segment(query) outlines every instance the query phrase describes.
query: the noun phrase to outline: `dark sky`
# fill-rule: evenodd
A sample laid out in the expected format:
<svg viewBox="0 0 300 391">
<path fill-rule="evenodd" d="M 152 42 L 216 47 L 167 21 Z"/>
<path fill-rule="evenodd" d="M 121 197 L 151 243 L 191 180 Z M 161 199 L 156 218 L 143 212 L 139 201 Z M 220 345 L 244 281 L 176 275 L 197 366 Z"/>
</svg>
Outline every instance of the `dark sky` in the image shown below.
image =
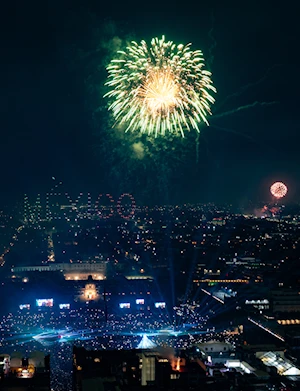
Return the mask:
<svg viewBox="0 0 300 391">
<path fill-rule="evenodd" d="M 97 50 L 116 35 L 123 41 L 130 36 L 136 40 L 147 39 L 165 34 L 167 38 L 178 43 L 192 42 L 195 49 L 200 48 L 211 62 L 214 83 L 218 90 L 211 127 L 203 129 L 199 139 L 199 158 L 197 162 L 190 157 L 176 168 L 169 158 L 173 173 L 170 180 L 170 201 L 188 202 L 205 201 L 228 201 L 239 204 L 249 199 L 267 199 L 269 185 L 275 180 L 284 180 L 290 188 L 289 201 L 299 201 L 300 160 L 299 79 L 299 45 L 298 8 L 295 2 L 238 2 L 197 2 L 188 0 L 184 2 L 153 1 L 149 2 L 99 1 L 32 1 L 14 0 L 1 5 L 1 96 L 1 116 L 0 121 L 2 152 L 1 180 L 3 201 L 20 198 L 23 192 L 32 194 L 50 190 L 53 176 L 64 182 L 68 192 L 114 192 L 117 197 L 124 191 L 131 192 L 140 202 L 147 202 L 146 194 L 156 193 L 161 184 L 158 171 L 144 171 L 148 161 L 122 160 L 119 156 L 126 155 L 126 143 L 119 146 L 119 150 L 113 149 L 105 136 L 107 131 L 106 113 L 95 118 L 92 114 L 97 107 L 105 106 L 98 87 L 91 90 L 91 85 L 105 83 L 105 64 L 107 52 Z M 276 102 L 271 105 L 259 105 L 223 117 L 223 113 L 255 102 Z M 121 171 L 128 167 L 128 180 L 120 185 L 114 173 L 119 170 L 118 163 Z M 195 149 L 188 141 L 179 145 L 189 154 L 189 148 Z M 109 141 L 115 130 L 109 129 Z M 152 179 L 143 181 L 148 172 Z"/>
</svg>

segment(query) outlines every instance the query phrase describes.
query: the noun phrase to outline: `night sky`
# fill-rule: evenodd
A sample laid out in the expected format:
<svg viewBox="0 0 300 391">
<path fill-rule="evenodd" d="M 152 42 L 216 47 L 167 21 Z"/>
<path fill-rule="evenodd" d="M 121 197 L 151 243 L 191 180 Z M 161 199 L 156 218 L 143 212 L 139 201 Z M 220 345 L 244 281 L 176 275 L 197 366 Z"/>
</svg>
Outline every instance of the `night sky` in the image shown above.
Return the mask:
<svg viewBox="0 0 300 391">
<path fill-rule="evenodd" d="M 290 189 L 287 201 L 299 201 L 300 162 L 299 77 L 299 44 L 298 9 L 295 2 L 262 2 L 197 2 L 188 0 L 184 2 L 64 1 L 25 1 L 17 0 L 1 6 L 1 117 L 0 121 L 2 152 L 1 178 L 3 203 L 9 200 L 19 200 L 24 192 L 31 194 L 46 192 L 51 188 L 54 177 L 64 182 L 65 191 L 75 194 L 79 192 L 110 192 L 117 197 L 124 191 L 132 193 L 139 202 L 229 202 L 240 204 L 248 200 L 268 200 L 268 186 L 275 180 L 285 181 Z M 177 43 L 193 42 L 192 48 L 202 50 L 212 72 L 214 83 L 218 91 L 209 128 L 204 127 L 199 138 L 199 156 L 196 160 L 195 134 L 191 134 L 184 140 L 159 140 L 150 155 L 133 156 L 132 143 L 112 130 L 102 94 L 106 74 L 105 66 L 112 57 L 116 42 L 124 45 L 127 39 L 146 40 L 163 35 Z M 243 110 L 235 109 L 258 102 L 254 107 Z M 231 110 L 236 111 L 230 115 L 222 115 Z"/>
</svg>

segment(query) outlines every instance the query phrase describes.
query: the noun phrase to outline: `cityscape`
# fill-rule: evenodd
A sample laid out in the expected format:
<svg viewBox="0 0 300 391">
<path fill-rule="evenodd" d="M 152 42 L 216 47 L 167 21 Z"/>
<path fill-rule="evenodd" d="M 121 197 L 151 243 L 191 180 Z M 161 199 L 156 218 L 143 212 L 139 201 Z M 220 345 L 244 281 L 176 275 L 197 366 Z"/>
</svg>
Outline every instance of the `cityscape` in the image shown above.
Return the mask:
<svg viewBox="0 0 300 391">
<path fill-rule="evenodd" d="M 20 2 L 3 5 L 3 46 L 0 130 L 2 146 L 0 210 L 0 391 L 291 391 L 300 389 L 300 182 L 298 93 L 300 57 L 295 51 L 299 37 L 296 7 L 230 2 L 192 3 L 159 3 L 75 1 Z"/>
<path fill-rule="evenodd" d="M 300 299 L 298 288 L 300 276 L 297 267 L 299 252 L 300 208 L 296 205 L 283 204 L 288 188 L 282 183 L 270 188 L 270 202 L 247 212 L 237 211 L 230 205 L 219 206 L 211 204 L 147 207 L 137 205 L 132 194 L 121 195 L 118 202 L 112 203 L 109 195 L 96 204 L 89 195 L 72 199 L 64 193 L 56 193 L 55 203 L 48 202 L 48 197 L 24 198 L 23 207 L 13 216 L 1 214 L 2 246 L 5 250 L 1 258 L 1 295 L 4 299 L 1 306 L 1 351 L 10 357 L 10 367 L 18 357 L 29 357 L 37 351 L 50 356 L 51 386 L 54 390 L 72 389 L 72 353 L 75 347 L 94 351 L 123 351 L 152 352 L 153 359 L 170 363 L 170 378 L 179 382 L 180 372 L 187 373 L 191 362 L 202 360 L 197 379 L 208 388 L 212 378 L 219 388 L 237 384 L 244 389 L 253 389 L 253 382 L 264 383 L 265 387 L 297 387 L 300 370 L 297 366 Z M 277 368 L 275 372 L 270 372 L 269 366 Z M 42 206 L 48 204 L 49 214 Z M 177 362 L 185 357 L 184 365 Z"/>
</svg>

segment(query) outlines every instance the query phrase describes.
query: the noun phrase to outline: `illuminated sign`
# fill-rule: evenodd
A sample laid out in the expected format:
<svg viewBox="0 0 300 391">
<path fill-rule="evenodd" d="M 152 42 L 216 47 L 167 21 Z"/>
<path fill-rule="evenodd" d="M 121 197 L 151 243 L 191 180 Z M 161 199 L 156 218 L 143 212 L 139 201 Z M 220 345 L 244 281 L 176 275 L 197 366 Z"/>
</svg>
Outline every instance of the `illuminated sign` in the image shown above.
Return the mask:
<svg viewBox="0 0 300 391">
<path fill-rule="evenodd" d="M 119 306 L 121 309 L 128 308 L 130 308 L 130 303 L 120 303 Z"/>
<path fill-rule="evenodd" d="M 70 304 L 59 304 L 59 308 L 62 309 L 70 309 Z"/>
<path fill-rule="evenodd" d="M 166 303 L 164 302 L 156 302 L 155 304 L 155 308 L 165 308 L 166 307 Z"/>
<path fill-rule="evenodd" d="M 136 299 L 136 304 L 139 305 L 143 305 L 144 303 L 144 299 Z"/>
<path fill-rule="evenodd" d="M 21 310 L 25 309 L 30 310 L 30 304 L 22 304 L 20 305 L 19 306 L 20 310 Z"/>
<path fill-rule="evenodd" d="M 53 299 L 37 299 L 36 301 L 36 305 L 39 307 L 53 307 Z"/>
</svg>

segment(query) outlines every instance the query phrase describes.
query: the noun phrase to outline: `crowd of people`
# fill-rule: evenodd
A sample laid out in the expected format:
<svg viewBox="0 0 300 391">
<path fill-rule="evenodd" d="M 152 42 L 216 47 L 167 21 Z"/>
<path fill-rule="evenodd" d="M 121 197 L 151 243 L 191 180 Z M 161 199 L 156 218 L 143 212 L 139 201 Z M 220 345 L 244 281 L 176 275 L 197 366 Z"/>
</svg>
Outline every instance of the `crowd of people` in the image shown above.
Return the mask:
<svg viewBox="0 0 300 391">
<path fill-rule="evenodd" d="M 38 350 L 51 356 L 51 370 L 52 388 L 58 391 L 69 390 L 72 379 L 72 345 L 82 346 L 88 349 L 136 349 L 145 334 L 156 346 L 167 346 L 176 349 L 183 349 L 212 338 L 217 331 L 211 326 L 209 312 L 205 314 L 196 307 L 188 310 L 189 316 L 186 323 L 180 323 L 176 317 L 176 310 L 171 314 L 166 309 L 155 312 L 122 312 L 112 313 L 105 316 L 103 310 L 96 308 L 86 308 L 55 311 L 49 308 L 38 310 L 17 310 L 0 318 L 0 352 L 5 353 L 21 352 L 26 357 L 30 352 Z"/>
</svg>

